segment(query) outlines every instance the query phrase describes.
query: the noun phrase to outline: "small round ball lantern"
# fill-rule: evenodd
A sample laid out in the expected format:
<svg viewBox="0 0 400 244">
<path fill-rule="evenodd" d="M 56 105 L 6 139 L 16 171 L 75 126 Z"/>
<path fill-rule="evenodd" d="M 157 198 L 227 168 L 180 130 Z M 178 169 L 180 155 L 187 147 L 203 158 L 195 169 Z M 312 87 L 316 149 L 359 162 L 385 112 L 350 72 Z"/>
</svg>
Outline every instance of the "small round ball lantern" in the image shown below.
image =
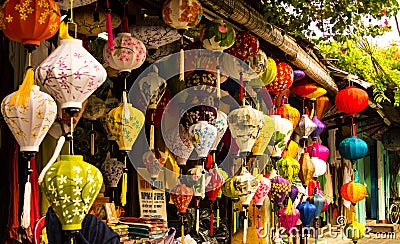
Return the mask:
<svg viewBox="0 0 400 244">
<path fill-rule="evenodd" d="M 342 186 L 340 190 L 340 193 L 343 199 L 344 199 L 351 202 L 353 205 L 362 200 L 366 197 L 367 193 L 367 189 L 366 188 L 363 184 L 357 183 L 353 181 L 350 181 Z"/>
<path fill-rule="evenodd" d="M 227 50 L 227 53 L 236 57 L 242 60 L 246 60 L 254 56 L 258 53 L 260 46 L 258 38 L 252 34 L 248 31 L 241 31 L 236 35 L 236 39 L 235 42 L 233 46 Z"/>
<path fill-rule="evenodd" d="M 286 89 L 290 88 L 294 80 L 294 75 L 292 67 L 288 64 L 284 62 L 279 62 L 277 65 L 277 75 L 273 81 L 267 85 L 266 86 L 267 90 L 272 94 L 277 95 L 282 91 Z"/>
<path fill-rule="evenodd" d="M 223 51 L 231 47 L 235 42 L 235 33 L 234 29 L 230 25 L 226 23 L 221 19 L 216 19 L 210 24 L 203 28 L 200 35 L 200 39 L 203 47 L 209 50 L 218 51 Z"/>
</svg>

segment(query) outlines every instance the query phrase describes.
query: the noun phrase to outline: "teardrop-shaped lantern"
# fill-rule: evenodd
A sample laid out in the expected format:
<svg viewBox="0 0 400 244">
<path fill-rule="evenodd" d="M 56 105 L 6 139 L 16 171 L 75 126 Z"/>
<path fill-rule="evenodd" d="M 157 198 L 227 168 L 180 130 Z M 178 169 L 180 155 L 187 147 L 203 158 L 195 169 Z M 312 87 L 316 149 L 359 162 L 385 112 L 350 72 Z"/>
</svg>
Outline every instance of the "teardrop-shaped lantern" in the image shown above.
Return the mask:
<svg viewBox="0 0 400 244">
<path fill-rule="evenodd" d="M 314 156 L 312 157 L 311 158 L 311 162 L 313 163 L 315 171 L 314 172 L 313 177 L 317 177 L 321 176 L 325 174 L 327 169 L 327 165 L 325 161 L 322 160 L 315 156 Z"/>
<path fill-rule="evenodd" d="M 307 114 L 303 114 L 300 119 L 299 123 L 295 131 L 298 134 L 304 139 L 307 139 L 310 134 L 316 129 L 317 125 L 311 120 Z"/>
<path fill-rule="evenodd" d="M 226 51 L 228 53 L 244 61 L 254 56 L 258 53 L 260 46 L 258 38 L 247 30 L 245 30 L 237 33 L 234 45 Z"/>
<path fill-rule="evenodd" d="M 335 100 L 336 107 L 341 111 L 348 114 L 353 115 L 362 111 L 368 106 L 368 102 L 369 98 L 367 92 L 362 89 L 358 88 L 354 86 L 351 86 L 347 87 L 343 90 L 339 91 L 336 95 Z"/>
<path fill-rule="evenodd" d="M 357 183 L 354 181 L 350 181 L 342 186 L 340 190 L 340 193 L 343 199 L 344 199 L 351 202 L 353 204 L 355 204 L 360 201 L 364 199 L 366 199 L 365 198 L 367 194 L 367 190 L 365 186 L 363 184 Z"/>
<path fill-rule="evenodd" d="M 114 37 L 114 51 L 107 45 L 104 46 L 103 53 L 104 59 L 107 65 L 116 70 L 120 72 L 131 72 L 131 70 L 139 68 L 144 62 L 146 58 L 146 48 L 142 41 L 132 37 L 130 33 L 119 33 L 115 39 Z"/>
<path fill-rule="evenodd" d="M 281 176 L 275 176 L 271 181 L 271 188 L 268 195 L 269 195 L 269 198 L 275 202 L 273 203 L 279 204 L 277 205 L 282 205 L 287 195 L 290 190 L 290 182 Z"/>
<path fill-rule="evenodd" d="M 43 180 L 40 185 L 45 195 L 55 212 L 62 225 L 62 229 L 68 231 L 73 231 L 82 229 L 82 222 L 96 198 L 102 186 L 103 180 L 101 172 L 94 166 L 83 161 L 83 156 L 79 155 L 61 155 L 61 160 L 52 165 L 45 174 Z"/>
<path fill-rule="evenodd" d="M 339 145 L 339 152 L 342 157 L 347 159 L 354 163 L 357 160 L 366 156 L 368 152 L 368 147 L 367 143 L 363 140 L 355 136 L 351 136 L 341 141 Z"/>
<path fill-rule="evenodd" d="M 199 158 L 206 158 L 212 146 L 216 139 L 217 133 L 217 128 L 206 121 L 199 121 L 199 122 L 191 126 L 190 127 L 188 131 L 189 135 L 189 137 Z"/>
<path fill-rule="evenodd" d="M 269 191 L 271 187 L 271 182 L 268 178 L 264 177 L 258 177 L 259 183 L 259 185 L 257 189 L 253 198 L 254 202 L 255 205 L 259 208 L 262 206 L 265 199 L 268 195 Z"/>
<path fill-rule="evenodd" d="M 400 150 L 400 127 L 390 127 L 382 136 L 382 143 L 385 149 L 391 151 L 396 151 Z"/>
<path fill-rule="evenodd" d="M 263 126 L 264 122 L 264 117 L 262 113 L 258 110 L 254 109 L 250 106 L 243 106 L 243 107 L 236 109 L 232 111 L 228 114 L 228 122 L 229 126 L 232 136 L 235 140 L 240 149 L 240 153 L 245 153 L 250 152 L 256 140 L 259 135 L 260 130 Z"/>
<path fill-rule="evenodd" d="M 322 96 L 326 94 L 327 92 L 327 90 L 323 88 L 319 87 L 315 90 L 315 91 L 307 95 L 306 98 L 310 99 L 311 100 L 316 100 L 317 98 Z"/>
<path fill-rule="evenodd" d="M 288 157 L 297 158 L 298 153 L 299 149 L 299 145 L 295 141 L 291 140 L 288 145 L 286 150 L 283 152 L 282 157 Z"/>
<path fill-rule="evenodd" d="M 366 227 L 362 224 L 355 220 L 354 219 L 351 223 L 346 225 L 344 229 L 345 234 L 347 238 L 352 240 L 354 242 L 352 243 L 357 243 L 360 239 L 364 238 L 364 237 L 366 233 Z"/>
<path fill-rule="evenodd" d="M 279 160 L 278 160 L 277 164 L 278 166 L 279 174 L 289 181 L 291 183 L 293 183 L 294 180 L 298 174 L 300 170 L 300 166 L 299 162 L 295 159 L 289 156 L 290 157 L 284 157 Z"/>
<path fill-rule="evenodd" d="M 187 179 L 189 186 L 191 186 L 193 190 L 193 196 L 196 197 L 203 199 L 205 197 L 206 191 L 206 187 L 209 183 L 211 179 L 209 176 L 208 172 L 206 172 L 202 165 L 195 165 L 194 168 L 189 169 Z"/>
<path fill-rule="evenodd" d="M 200 21 L 203 15 L 203 9 L 200 1 L 196 0 L 180 1 L 182 0 L 165 0 L 162 10 L 162 14 L 164 22 L 174 28 L 179 29 L 185 30 L 193 27 L 197 25 Z"/>
<path fill-rule="evenodd" d="M 226 23 L 221 19 L 215 19 L 212 23 L 203 28 L 200 35 L 200 41 L 202 42 L 202 46 L 206 49 L 216 51 L 223 51 L 231 47 L 235 42 L 235 31 L 232 26 Z"/>
<path fill-rule="evenodd" d="M 242 202 L 242 205 L 246 206 L 250 206 L 250 202 L 253 198 L 259 185 L 259 181 L 251 174 L 248 171 L 245 167 L 242 167 L 240 174 L 235 177 L 234 180 L 234 187 L 237 193 L 237 194 Z"/>
<path fill-rule="evenodd" d="M 123 172 L 124 164 L 121 162 L 116 158 L 110 158 L 103 163 L 101 167 L 101 170 L 104 176 L 107 185 L 110 187 L 116 188 L 122 176 Z"/>
<path fill-rule="evenodd" d="M 300 171 L 298 175 L 303 185 L 303 186 L 307 186 L 310 181 L 311 180 L 312 180 L 315 170 L 314 164 L 312 162 L 309 153 L 303 153 L 301 156 L 299 161 L 300 165 Z"/>
<path fill-rule="evenodd" d="M 211 150 L 216 150 L 218 145 L 222 139 L 228 127 L 227 115 L 223 112 L 220 110 L 217 111 L 217 116 L 215 124 L 215 126 L 217 129 L 217 133 L 216 138 L 211 148 Z"/>
<path fill-rule="evenodd" d="M 260 77 L 264 84 L 264 85 L 268 85 L 269 84 L 276 78 L 277 74 L 277 65 L 275 61 L 275 60 L 270 57 L 268 57 L 267 62 L 267 66 L 265 71 Z"/>
<path fill-rule="evenodd" d="M 158 73 L 158 69 L 156 65 L 152 65 L 153 70 L 143 77 L 138 81 L 139 83 L 140 92 L 142 95 L 145 101 L 146 105 L 148 105 L 148 109 L 152 110 L 156 109 L 158 104 L 163 96 L 165 92 L 167 84 L 166 80 L 159 76 Z"/>
<path fill-rule="evenodd" d="M 181 124 L 179 124 L 179 127 L 174 127 L 170 129 L 166 132 L 165 138 L 164 140 L 166 145 L 170 151 L 173 155 L 178 165 L 185 165 L 191 154 L 194 149 L 194 147 L 189 138 L 189 134 L 185 130 Z"/>
<path fill-rule="evenodd" d="M 213 168 L 209 170 L 210 180 L 206 187 L 206 194 L 208 199 L 212 201 L 215 201 L 217 198 L 218 194 L 221 190 L 222 187 L 225 182 L 225 179 L 219 168 Z"/>
<path fill-rule="evenodd" d="M 309 153 L 309 154 L 319 158 L 320 159 L 326 162 L 328 160 L 330 151 L 329 152 L 329 148 L 325 146 L 318 142 L 313 142 L 313 144 L 312 144 L 305 149 L 305 151 Z"/>
<path fill-rule="evenodd" d="M 275 126 L 274 122 L 276 122 L 270 116 L 263 114 L 264 118 L 264 123 L 262 128 L 257 139 L 254 144 L 251 151 L 254 156 L 260 156 L 264 154 L 267 147 L 270 141 L 274 134 L 275 130 Z"/>
<path fill-rule="evenodd" d="M 317 90 L 318 88 L 317 86 L 311 83 L 307 80 L 305 80 L 303 79 L 302 81 L 296 82 L 290 87 L 290 91 L 303 98 Z"/>
<path fill-rule="evenodd" d="M 291 202 L 295 202 L 296 198 L 297 198 L 299 191 L 299 189 L 293 184 L 292 184 L 290 192 L 288 193 L 288 197 L 293 201 Z"/>
<path fill-rule="evenodd" d="M 294 70 L 294 81 L 298 81 L 303 79 L 306 75 L 304 71 L 302 70 Z"/>
<path fill-rule="evenodd" d="M 151 180 L 153 181 L 157 180 L 158 176 L 158 175 L 162 170 L 164 166 L 166 159 L 166 158 L 164 153 L 159 151 L 160 150 L 155 150 L 153 151 L 148 151 L 143 154 L 142 158 L 143 162 L 147 169 L 150 174 Z"/>
<path fill-rule="evenodd" d="M 298 205 L 297 208 L 299 210 L 300 214 L 300 218 L 302 222 L 305 227 L 310 227 L 311 222 L 315 215 L 316 209 L 316 207 L 308 201 L 307 201 Z"/>
<path fill-rule="evenodd" d="M 82 41 L 77 39 L 65 39 L 60 41 L 60 45 L 39 65 L 36 71 L 36 81 L 42 89 L 54 97 L 57 102 L 61 104 L 61 108 L 82 108 L 82 102 L 88 98 L 106 79 L 107 73 L 103 67 L 82 45 Z"/>
<path fill-rule="evenodd" d="M 293 126 L 291 122 L 287 119 L 283 118 L 279 115 L 271 115 L 271 116 L 274 120 L 275 129 L 274 142 L 273 146 L 268 146 L 269 149 L 271 153 L 272 152 L 271 156 L 274 157 L 281 157 L 284 150 L 285 149 L 293 131 Z"/>
<path fill-rule="evenodd" d="M 325 199 L 326 198 L 321 195 L 317 193 L 314 193 L 312 197 L 312 203 L 316 208 L 315 214 L 315 218 L 319 218 L 321 214 L 321 213 L 326 201 Z"/>
<path fill-rule="evenodd" d="M 279 219 L 278 219 L 280 226 L 284 228 L 284 229 L 287 234 L 291 234 L 292 233 L 292 229 L 295 227 L 298 220 L 300 216 L 300 214 L 299 210 L 294 207 L 292 203 L 292 200 L 289 200 L 289 202 L 287 206 L 278 211 Z"/>
<path fill-rule="evenodd" d="M 276 109 L 276 113 L 277 115 L 281 115 L 282 118 L 286 118 L 287 119 L 292 123 L 294 129 L 295 128 L 296 128 L 299 122 L 300 118 L 300 112 L 295 108 L 291 106 L 288 102 L 286 98 L 282 100 L 282 105 Z"/>
<path fill-rule="evenodd" d="M 270 94 L 274 94 L 276 95 L 280 93 L 282 91 L 286 89 L 290 88 L 294 80 L 294 76 L 292 67 L 288 64 L 284 62 L 279 62 L 277 65 L 277 75 L 276 77 L 270 84 L 266 85 L 266 87 Z"/>
<path fill-rule="evenodd" d="M 187 207 L 188 207 L 193 196 L 193 189 L 189 187 L 188 187 L 183 183 L 176 186 L 171 190 L 170 195 L 171 198 L 174 204 L 177 208 L 179 213 L 183 214 L 186 213 Z"/>
<path fill-rule="evenodd" d="M 319 119 L 317 115 L 314 115 L 313 119 L 311 120 L 316 124 L 316 128 L 314 130 L 310 135 L 311 138 L 315 141 L 326 128 L 325 122 L 324 124 L 320 119 Z"/>
<path fill-rule="evenodd" d="M 318 116 L 318 118 L 322 118 L 322 117 L 324 114 L 328 109 L 330 105 L 330 101 L 328 96 L 321 96 L 317 98 L 315 102 L 315 116 Z"/>
</svg>

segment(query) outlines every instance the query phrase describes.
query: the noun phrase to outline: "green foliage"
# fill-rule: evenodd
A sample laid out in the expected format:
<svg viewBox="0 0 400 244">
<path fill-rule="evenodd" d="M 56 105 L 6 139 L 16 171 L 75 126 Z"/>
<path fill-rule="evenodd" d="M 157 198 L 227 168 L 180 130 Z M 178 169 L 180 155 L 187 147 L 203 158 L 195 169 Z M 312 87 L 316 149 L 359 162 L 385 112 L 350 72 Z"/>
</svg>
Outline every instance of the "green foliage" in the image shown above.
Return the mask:
<svg viewBox="0 0 400 244">
<path fill-rule="evenodd" d="M 348 36 L 348 34 L 353 34 L 357 32 L 359 36 L 373 35 L 372 36 L 380 35 L 385 31 L 390 29 L 386 21 L 392 16 L 396 15 L 399 9 L 399 4 L 397 0 L 359 0 L 355 1 L 345 0 L 338 1 L 326 0 L 284 0 L 280 1 L 270 0 L 264 0 L 264 16 L 268 22 L 277 26 L 288 32 L 293 36 L 306 37 L 315 37 L 318 33 L 322 33 L 324 38 L 328 39 L 332 38 L 338 41 L 344 41 Z M 377 20 L 383 23 L 381 26 L 372 24 L 372 20 Z M 310 28 L 310 23 L 315 23 L 316 28 Z"/>
<path fill-rule="evenodd" d="M 321 41 L 318 43 L 318 47 L 321 53 L 326 59 L 331 61 L 338 68 L 358 76 L 363 80 L 372 83 L 373 85 L 374 100 L 379 103 L 385 101 L 392 102 L 395 107 L 400 106 L 400 51 L 397 46 L 382 47 L 378 48 L 369 44 L 364 40 L 360 39 L 357 42 L 349 39 L 344 42 L 329 41 Z"/>
</svg>

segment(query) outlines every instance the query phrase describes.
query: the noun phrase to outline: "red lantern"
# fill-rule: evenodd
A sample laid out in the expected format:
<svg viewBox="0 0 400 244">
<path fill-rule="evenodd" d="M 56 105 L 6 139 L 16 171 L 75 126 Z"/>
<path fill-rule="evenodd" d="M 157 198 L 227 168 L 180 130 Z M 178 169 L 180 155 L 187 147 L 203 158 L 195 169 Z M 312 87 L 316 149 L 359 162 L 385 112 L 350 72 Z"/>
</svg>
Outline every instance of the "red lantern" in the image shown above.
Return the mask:
<svg viewBox="0 0 400 244">
<path fill-rule="evenodd" d="M 259 42 L 257 37 L 252 34 L 248 31 L 239 31 L 241 32 L 237 33 L 234 45 L 230 48 L 226 50 L 229 54 L 234 56 L 242 60 L 246 60 L 254 56 L 258 53 L 260 46 Z"/>
<path fill-rule="evenodd" d="M 335 103 L 338 109 L 343 112 L 348 114 L 353 115 L 362 111 L 368 106 L 368 100 L 369 100 L 367 92 L 354 86 L 350 86 L 345 89 L 338 92 L 335 99 Z"/>
<path fill-rule="evenodd" d="M 0 29 L 2 29 L 4 34 L 10 39 L 15 41 L 20 42 L 24 45 L 30 45 L 39 46 L 41 41 L 48 39 L 57 33 L 60 25 L 60 10 L 57 4 L 52 0 L 32 0 L 28 1 L 24 0 L 7 0 L 0 10 Z"/>
<path fill-rule="evenodd" d="M 307 97 L 310 94 L 317 90 L 318 87 L 316 85 L 312 84 L 307 80 L 303 79 L 303 80 L 294 83 L 290 89 L 290 91 L 303 98 Z"/>
<path fill-rule="evenodd" d="M 362 200 L 366 197 L 367 193 L 367 189 L 366 188 L 363 184 L 357 183 L 353 181 L 350 181 L 342 186 L 340 190 L 340 193 L 343 199 L 349 201 L 354 205 L 358 202 Z"/>
<path fill-rule="evenodd" d="M 275 79 L 269 84 L 266 87 L 269 93 L 277 95 L 278 94 L 282 91 L 286 89 L 290 88 L 294 80 L 294 75 L 292 67 L 288 64 L 284 62 L 279 62 L 277 65 L 277 75 Z"/>
</svg>

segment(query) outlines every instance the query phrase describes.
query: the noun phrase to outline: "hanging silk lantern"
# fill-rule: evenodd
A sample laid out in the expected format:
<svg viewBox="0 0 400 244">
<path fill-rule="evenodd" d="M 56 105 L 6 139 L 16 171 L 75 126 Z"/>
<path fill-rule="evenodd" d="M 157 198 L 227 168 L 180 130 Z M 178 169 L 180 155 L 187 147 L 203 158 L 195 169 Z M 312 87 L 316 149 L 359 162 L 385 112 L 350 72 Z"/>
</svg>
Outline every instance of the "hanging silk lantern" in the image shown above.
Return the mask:
<svg viewBox="0 0 400 244">
<path fill-rule="evenodd" d="M 367 195 L 367 191 L 366 187 L 362 184 L 354 182 L 355 181 L 350 181 L 342 186 L 340 190 L 340 193 L 343 199 L 349 201 L 353 204 L 355 204 L 360 201 L 364 199 L 365 199 L 366 195 Z"/>
<path fill-rule="evenodd" d="M 309 153 L 303 153 L 301 156 L 299 161 L 300 165 L 300 171 L 298 175 L 303 185 L 303 186 L 307 186 L 310 181 L 311 180 L 312 180 L 315 170 L 314 164 L 312 162 Z"/>
<path fill-rule="evenodd" d="M 237 33 L 234 45 L 226 51 L 227 53 L 236 57 L 242 60 L 246 60 L 254 56 L 258 53 L 260 46 L 258 38 L 255 36 L 250 32 L 246 30 L 245 31 L 241 31 Z"/>
<path fill-rule="evenodd" d="M 282 105 L 276 109 L 276 113 L 277 115 L 281 115 L 281 117 L 287 119 L 292 123 L 294 129 L 295 128 L 296 128 L 300 120 L 300 112 L 295 108 L 291 106 L 288 102 L 286 98 L 282 100 Z"/>
<path fill-rule="evenodd" d="M 265 72 L 264 71 L 260 77 L 264 84 L 265 85 L 267 85 L 271 83 L 276 78 L 277 74 L 277 65 L 275 61 L 275 60 L 270 57 L 268 57 L 267 62 L 267 66 Z"/>
<path fill-rule="evenodd" d="M 264 123 L 264 117 L 262 113 L 258 110 L 254 109 L 250 106 L 243 106 L 243 107 L 236 109 L 232 111 L 228 114 L 228 122 L 229 126 L 232 136 L 235 140 L 240 149 L 240 153 L 245 153 L 250 152 L 255 142 Z"/>
<path fill-rule="evenodd" d="M 222 54 L 220 59 L 221 61 L 221 73 L 229 75 L 230 78 L 239 81 L 242 87 L 244 86 L 243 82 L 248 81 L 251 83 L 250 81 L 253 79 L 259 79 L 259 75 L 245 62 L 231 55 L 227 54 Z"/>
<path fill-rule="evenodd" d="M 292 67 L 288 64 L 284 62 L 279 62 L 277 65 L 277 74 L 276 78 L 269 84 L 265 86 L 270 94 L 278 95 L 281 91 L 290 88 L 294 80 L 294 76 Z"/>
<path fill-rule="evenodd" d="M 295 159 L 291 157 L 284 157 L 277 161 L 277 163 L 279 172 L 280 175 L 286 179 L 292 184 L 295 178 L 298 174 L 300 170 L 300 166 L 299 162 Z"/>
<path fill-rule="evenodd" d="M 103 116 L 105 116 L 104 115 L 106 111 L 106 106 L 104 101 L 96 96 L 97 95 L 91 95 L 87 100 L 89 101 L 88 102 L 83 112 L 82 117 L 86 119 L 93 120 L 95 120 Z"/>
<path fill-rule="evenodd" d="M 179 41 L 176 41 L 171 43 L 160 47 L 158 49 L 149 51 L 149 49 L 150 48 L 146 48 L 148 51 L 147 55 L 146 56 L 146 61 L 150 63 L 153 63 L 174 53 L 178 51 L 179 51 L 179 45 L 180 47 Z M 138 38 L 139 40 L 141 39 L 139 38 Z"/>
<path fill-rule="evenodd" d="M 62 230 L 69 231 L 74 231 L 82 229 L 82 222 L 96 198 L 101 188 L 103 181 L 102 173 L 94 166 L 83 161 L 83 156 L 79 155 L 61 155 L 60 161 L 59 161 L 54 164 L 45 172 L 43 181 L 40 184 L 44 194 L 54 210 L 62 226 Z"/>
<path fill-rule="evenodd" d="M 327 170 L 327 166 L 326 162 L 322 160 L 315 156 L 312 156 L 311 158 L 311 162 L 313 163 L 315 171 L 314 172 L 313 177 L 316 178 L 325 174 Z"/>
<path fill-rule="evenodd" d="M 180 39 L 180 35 L 176 29 L 172 28 L 164 23 L 158 16 L 146 16 L 142 21 L 136 24 L 129 27 L 131 35 L 139 40 L 141 40 L 145 46 L 147 50 L 156 50 L 163 46 L 174 42 Z"/>
<path fill-rule="evenodd" d="M 34 0 L 30 1 L 16 0 L 7 0 L 0 9 L 0 28 L 9 39 L 19 42 L 26 46 L 27 45 L 39 46 L 41 41 L 49 39 L 56 34 L 60 26 L 60 10 L 56 2 L 52 0 Z"/>
<path fill-rule="evenodd" d="M 362 224 L 355 220 L 354 219 L 351 223 L 346 225 L 344 229 L 345 234 L 347 238 L 352 240 L 354 242 L 352 243 L 357 243 L 360 239 L 364 238 L 364 237 L 366 233 L 366 227 Z"/>
<path fill-rule="evenodd" d="M 289 145 L 288 143 L 287 149 L 283 152 L 282 157 L 288 157 L 297 158 L 299 147 L 298 143 L 294 142 L 296 141 L 290 140 Z"/>
<path fill-rule="evenodd" d="M 312 203 L 316 208 L 315 214 L 315 218 L 319 218 L 321 214 L 321 213 L 326 201 L 324 197 L 317 193 L 314 193 L 312 197 Z"/>
<path fill-rule="evenodd" d="M 292 234 L 292 229 L 295 227 L 298 220 L 300 216 L 300 214 L 299 210 L 294 207 L 292 203 L 292 200 L 290 199 L 287 206 L 278 211 L 278 217 L 279 215 L 278 221 L 281 228 L 282 226 L 287 234 Z"/>
<path fill-rule="evenodd" d="M 199 1 L 195 0 L 182 1 L 178 0 L 166 0 L 163 5 L 162 12 L 163 18 L 165 23 L 177 29 L 188 29 L 197 25 L 200 21 L 203 15 L 203 11 L 201 3 Z"/>
<path fill-rule="evenodd" d="M 158 71 L 158 69 L 156 65 L 152 65 L 153 70 L 149 72 L 143 77 L 138 81 L 139 83 L 140 92 L 145 100 L 145 104 L 148 105 L 148 109 L 153 110 L 157 109 L 157 106 L 164 94 L 167 86 L 166 80 L 159 76 Z"/>
<path fill-rule="evenodd" d="M 205 98 L 209 97 L 211 94 L 215 92 L 215 88 L 217 81 L 217 77 L 213 74 L 210 72 L 205 71 L 201 70 L 197 70 L 193 72 L 189 75 L 189 76 L 185 78 L 186 88 L 194 87 L 191 89 L 194 91 L 189 91 L 189 97 L 190 99 L 194 99 L 195 96 L 201 101 Z M 191 94 L 190 93 L 193 93 L 193 95 Z"/>
<path fill-rule="evenodd" d="M 316 129 L 317 125 L 311 120 L 307 114 L 303 114 L 295 131 L 298 134 L 304 139 L 307 139 L 310 134 Z"/>
<path fill-rule="evenodd" d="M 146 48 L 142 41 L 132 37 L 130 33 L 119 33 L 115 39 L 114 37 L 114 51 L 107 45 L 104 46 L 103 52 L 103 56 L 106 63 L 108 65 L 112 68 L 121 72 L 131 72 L 131 70 L 139 68 L 144 62 L 146 58 Z"/>
<path fill-rule="evenodd" d="M 216 138 L 211 148 L 211 150 L 217 150 L 217 147 L 225 133 L 228 127 L 227 115 L 223 112 L 220 110 L 217 111 L 217 116 L 215 124 L 215 126 L 217 129 L 217 133 Z"/>
<path fill-rule="evenodd" d="M 298 205 L 297 208 L 299 210 L 300 214 L 300 218 L 302 222 L 302 224 L 306 227 L 310 227 L 311 222 L 315 215 L 316 211 L 316 207 L 308 201 L 307 201 Z"/>
<path fill-rule="evenodd" d="M 236 205 L 237 202 L 239 198 L 236 190 L 235 189 L 234 184 L 236 176 L 234 176 L 229 178 L 228 178 L 222 188 L 222 193 L 227 197 L 232 199 L 233 207 L 232 205 L 233 213 L 233 232 L 236 233 L 237 228 L 238 230 L 239 220 L 239 211 L 237 206 Z"/>
<path fill-rule="evenodd" d="M 290 190 L 290 182 L 281 176 L 275 176 L 271 181 L 271 188 L 268 195 L 270 199 L 274 201 L 274 203 L 279 204 L 277 205 L 282 205 L 286 197 L 286 196 Z"/>
<path fill-rule="evenodd" d="M 327 92 L 327 90 L 323 88 L 319 87 L 315 90 L 315 91 L 307 95 L 306 98 L 310 99 L 311 100 L 316 100 L 317 98 L 322 96 L 326 94 Z"/>
<path fill-rule="evenodd" d="M 268 146 L 270 152 L 272 152 L 271 156 L 274 157 L 281 157 L 284 150 L 285 149 L 293 131 L 293 126 L 291 122 L 287 119 L 283 118 L 279 115 L 271 115 L 271 116 L 274 120 L 275 129 L 274 142 L 273 146 Z"/>
<path fill-rule="evenodd" d="M 347 159 L 351 161 L 353 163 L 357 160 L 366 156 L 368 152 L 368 147 L 367 143 L 363 140 L 355 136 L 351 136 L 341 141 L 339 145 L 339 152 L 342 157 Z"/>
<path fill-rule="evenodd" d="M 175 206 L 176 206 L 181 217 L 181 236 L 184 237 L 184 215 L 186 212 L 186 210 L 190 203 L 193 196 L 193 190 L 182 183 L 176 186 L 171 190 L 170 195 L 171 198 Z M 184 240 L 184 238 L 181 239 Z M 183 240 L 182 243 L 184 243 Z"/>
<path fill-rule="evenodd" d="M 185 165 L 191 154 L 194 149 L 194 147 L 189 138 L 189 134 L 185 131 L 184 127 L 180 124 L 179 124 L 178 128 L 174 127 L 167 131 L 166 135 L 164 140 L 166 145 L 172 154 L 176 161 L 178 165 Z"/>
<path fill-rule="evenodd" d="M 255 156 L 261 156 L 264 154 L 267 147 L 270 141 L 273 136 L 275 131 L 275 127 L 274 122 L 275 122 L 270 116 L 263 114 L 264 118 L 264 123 L 262 128 L 251 150 L 254 157 Z"/>
<path fill-rule="evenodd" d="M 101 170 L 104 176 L 106 182 L 108 186 L 113 188 L 117 188 L 119 182 L 122 176 L 123 172 L 124 164 L 116 159 L 118 158 L 110 158 L 103 163 L 101 167 Z"/>
<path fill-rule="evenodd" d="M 256 204 L 257 208 L 260 208 L 262 206 L 265 199 L 268 195 L 268 193 L 271 187 L 271 182 L 268 178 L 264 177 L 260 176 L 262 177 L 258 177 L 259 183 L 259 185 L 257 189 L 253 198 L 255 206 Z"/>
<path fill-rule="evenodd" d="M 156 150 L 152 151 L 148 151 L 143 154 L 142 158 L 143 162 L 147 169 L 150 174 L 151 180 L 153 181 L 157 180 L 158 176 L 158 175 L 163 168 L 166 160 L 166 158 L 164 153 L 159 151 L 160 150 Z"/>
<path fill-rule="evenodd" d="M 316 127 L 312 133 L 310 135 L 311 138 L 315 141 L 326 128 L 326 125 L 318 118 L 315 114 L 312 120 L 316 125 Z"/>
<path fill-rule="evenodd" d="M 325 96 L 321 96 L 317 98 L 315 102 L 315 116 L 319 117 L 317 118 L 322 118 L 322 117 L 324 114 L 328 109 L 330 105 L 330 102 L 329 97 Z"/>
<path fill-rule="evenodd" d="M 54 97 L 56 101 L 60 103 L 62 108 L 82 108 L 82 102 L 88 98 L 106 79 L 107 73 L 103 67 L 82 45 L 82 41 L 77 39 L 62 39 L 58 47 L 38 66 L 35 74 L 37 82 L 42 89 Z"/>
<path fill-rule="evenodd" d="M 224 177 L 216 165 L 215 167 L 209 170 L 210 177 L 210 180 L 206 187 L 206 192 L 207 198 L 211 201 L 210 208 L 211 212 L 210 217 L 210 235 L 212 236 L 214 232 L 214 214 L 213 205 L 214 203 L 217 199 L 218 194 L 221 190 L 223 183 L 224 185 L 225 179 Z M 217 220 L 219 217 L 219 212 L 217 212 Z M 219 227 L 219 224 L 217 224 L 217 227 Z"/>
<path fill-rule="evenodd" d="M 256 55 L 248 59 L 249 65 L 251 69 L 252 69 L 260 76 L 266 72 L 268 66 L 268 62 L 269 60 L 265 52 L 260 49 Z"/>
<path fill-rule="evenodd" d="M 294 81 L 298 81 L 304 78 L 305 76 L 305 72 L 302 70 L 294 70 Z"/>
<path fill-rule="evenodd" d="M 212 146 L 216 139 L 217 133 L 217 128 L 206 121 L 200 121 L 195 124 L 191 126 L 190 127 L 188 131 L 189 135 L 189 137 L 199 158 L 206 158 Z"/>
<path fill-rule="evenodd" d="M 391 127 L 383 133 L 382 138 L 382 143 L 385 149 L 391 151 L 396 151 L 400 150 L 400 127 Z"/>
<path fill-rule="evenodd" d="M 205 197 L 206 191 L 206 187 L 210 181 L 211 179 L 208 174 L 205 170 L 202 165 L 195 165 L 194 168 L 189 169 L 188 171 L 188 175 L 187 180 L 193 190 L 193 196 L 202 199 Z"/>
<path fill-rule="evenodd" d="M 369 100 L 367 92 L 362 89 L 358 88 L 354 86 L 350 86 L 342 90 L 337 93 L 335 99 L 335 103 L 338 109 L 343 112 L 350 115 L 354 115 L 364 110 L 368 105 L 368 100 Z"/>
<path fill-rule="evenodd" d="M 307 80 L 303 80 L 296 82 L 290 87 L 290 91 L 303 98 L 307 97 L 310 94 L 317 90 L 318 88 L 317 86 L 311 83 Z M 296 69 L 295 71 L 297 71 Z"/>
<path fill-rule="evenodd" d="M 309 153 L 309 154 L 319 158 L 320 159 L 326 162 L 328 160 L 329 156 L 329 148 L 325 146 L 318 142 L 313 142 L 313 144 L 312 144 L 305 149 L 305 151 Z"/>
<path fill-rule="evenodd" d="M 186 111 L 185 112 L 182 116 L 180 122 L 183 126 L 186 131 L 188 131 L 190 127 L 194 124 L 198 123 L 200 121 L 205 121 L 212 125 L 215 125 L 217 115 L 217 111 L 215 107 L 210 106 L 206 105 L 197 105 L 193 107 L 192 107 Z"/>
<path fill-rule="evenodd" d="M 235 42 L 235 30 L 230 25 L 226 23 L 221 19 L 215 19 L 212 23 L 203 28 L 200 35 L 200 39 L 203 47 L 209 50 L 218 51 L 223 51 L 231 47 Z"/>
<path fill-rule="evenodd" d="M 292 184 L 290 192 L 288 193 L 288 197 L 293 201 L 291 202 L 295 202 L 296 199 L 298 195 L 299 191 L 299 190 L 296 186 Z"/>
</svg>

